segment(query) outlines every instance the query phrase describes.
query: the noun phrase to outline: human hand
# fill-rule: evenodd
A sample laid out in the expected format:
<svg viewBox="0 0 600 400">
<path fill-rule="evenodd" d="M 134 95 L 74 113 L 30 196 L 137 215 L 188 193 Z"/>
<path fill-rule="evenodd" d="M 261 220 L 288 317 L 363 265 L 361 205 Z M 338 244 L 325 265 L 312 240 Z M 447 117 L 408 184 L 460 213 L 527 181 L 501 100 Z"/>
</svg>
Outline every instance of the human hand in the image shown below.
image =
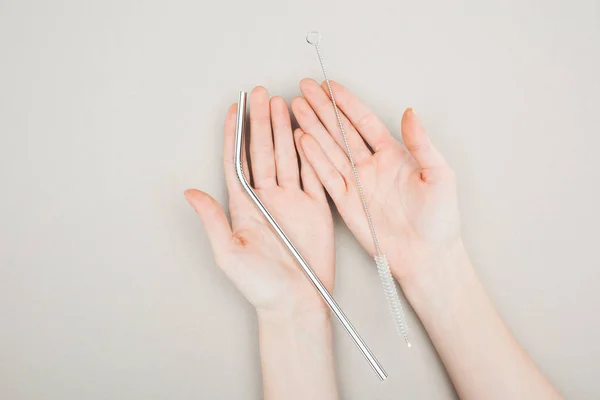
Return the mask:
<svg viewBox="0 0 600 400">
<path fill-rule="evenodd" d="M 413 109 L 407 109 L 402 118 L 402 135 L 404 144 L 395 139 L 380 120 L 342 85 L 331 82 L 333 92 L 340 111 L 348 141 L 382 252 L 386 255 L 393 274 L 402 284 L 405 279 L 426 273 L 448 254 L 462 248 L 454 173 L 431 142 Z M 292 100 L 292 110 L 301 128 L 306 134 L 302 135 L 301 146 L 307 158 L 335 203 L 344 221 L 365 249 L 372 255 L 377 254 L 375 249 L 336 116 L 325 83 L 321 86 L 313 80 L 304 78 L 299 85 L 303 96 Z"/>
<path fill-rule="evenodd" d="M 224 168 L 229 197 L 231 227 L 223 210 L 217 202 L 207 194 L 198 190 L 186 190 L 185 196 L 200 218 L 207 232 L 218 265 L 259 312 L 300 313 L 324 310 L 325 306 L 319 295 L 263 216 L 245 193 L 236 177 L 234 161 L 234 148 L 237 105 L 233 104 L 226 115 L 224 146 Z M 309 263 L 328 290 L 332 291 L 334 280 L 334 255 L 333 222 L 324 190 L 314 170 L 306 160 L 299 144 L 302 132 L 292 133 L 290 117 L 285 100 L 280 97 L 270 98 L 266 88 L 256 87 L 250 95 L 250 158 L 255 191 L 267 208 Z M 300 169 L 296 151 L 300 157 Z M 249 171 L 246 161 L 245 171 Z"/>
<path fill-rule="evenodd" d="M 424 326 L 444 363 L 460 397 L 464 399 L 496 398 L 501 399 L 563 399 L 515 339 L 494 308 L 462 245 L 454 174 L 428 137 L 413 110 L 409 109 L 403 115 L 401 128 L 404 144 L 394 139 L 382 122 L 365 106 L 341 85 L 331 82 L 334 95 L 341 112 L 348 141 L 379 242 L 392 270 Z M 341 215 L 353 233 L 369 253 L 375 254 L 375 249 L 332 104 L 324 87 L 307 78 L 299 84 L 304 98 L 293 99 L 292 109 L 300 126 L 307 133 L 302 136 L 301 147 L 334 201 Z"/>
</svg>

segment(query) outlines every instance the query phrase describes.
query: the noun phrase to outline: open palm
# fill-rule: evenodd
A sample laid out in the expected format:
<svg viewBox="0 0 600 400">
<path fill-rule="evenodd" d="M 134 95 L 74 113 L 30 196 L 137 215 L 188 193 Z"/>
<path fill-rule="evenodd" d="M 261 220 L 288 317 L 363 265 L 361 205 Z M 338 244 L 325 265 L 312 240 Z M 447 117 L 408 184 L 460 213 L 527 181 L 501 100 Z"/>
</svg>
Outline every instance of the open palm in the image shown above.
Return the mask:
<svg viewBox="0 0 600 400">
<path fill-rule="evenodd" d="M 228 112 L 225 123 L 224 164 L 229 197 L 231 227 L 221 207 L 212 197 L 198 190 L 186 190 L 186 197 L 205 225 L 218 264 L 249 301 L 259 310 L 273 310 L 289 312 L 302 312 L 324 307 L 324 303 L 273 230 L 244 192 L 235 174 L 234 153 L 236 105 L 232 105 Z M 315 172 L 305 158 L 299 144 L 301 132 L 292 133 L 290 118 L 286 103 L 281 97 L 275 97 L 270 100 L 268 92 L 262 87 L 256 87 L 250 97 L 250 156 L 254 188 L 259 197 L 310 264 L 325 286 L 331 291 L 333 287 L 334 269 L 333 221 L 324 190 Z"/>
<path fill-rule="evenodd" d="M 406 146 L 394 138 L 380 120 L 342 85 L 332 82 L 333 91 L 340 111 L 348 142 L 382 252 L 386 255 L 393 273 L 400 280 L 406 276 L 421 272 L 416 266 L 430 265 L 435 253 L 453 246 L 455 242 L 460 241 L 459 220 L 454 174 L 438 151 L 434 148 L 414 112 L 410 109 L 405 112 L 402 122 L 402 134 Z M 301 142 L 304 152 L 335 203 L 343 219 L 365 249 L 373 256 L 376 252 L 340 129 L 326 87 L 306 78 L 299 84 L 304 97 L 293 99 L 292 109 L 302 130 L 306 133 Z"/>
</svg>

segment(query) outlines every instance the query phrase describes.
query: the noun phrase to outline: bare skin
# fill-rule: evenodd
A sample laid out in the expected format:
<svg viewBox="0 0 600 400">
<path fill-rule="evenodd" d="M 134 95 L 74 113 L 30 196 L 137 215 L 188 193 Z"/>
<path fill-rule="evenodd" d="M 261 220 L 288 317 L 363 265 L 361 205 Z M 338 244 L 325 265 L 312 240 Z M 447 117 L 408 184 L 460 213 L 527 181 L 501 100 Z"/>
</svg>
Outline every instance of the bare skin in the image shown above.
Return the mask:
<svg viewBox="0 0 600 400">
<path fill-rule="evenodd" d="M 424 325 L 449 373 L 461 399 L 563 399 L 515 339 L 496 311 L 471 264 L 461 238 L 455 174 L 431 142 L 413 109 L 406 110 L 402 118 L 403 143 L 395 139 L 381 121 L 344 87 L 334 82 L 333 87 L 375 228 L 392 271 Z M 186 190 L 186 197 L 205 225 L 218 265 L 256 308 L 258 319 L 264 394 L 266 399 L 338 399 L 332 346 L 331 323 L 328 311 L 316 292 L 277 237 L 244 193 L 235 176 L 233 160 L 235 109 L 233 104 L 226 117 L 224 156 L 226 181 L 230 197 L 231 226 L 218 202 L 199 190 Z M 375 252 L 332 105 L 325 87 L 306 78 L 299 84 L 303 97 L 294 98 L 291 107 L 301 128 L 292 133 L 289 114 L 284 99 L 270 98 L 265 88 L 257 87 L 250 97 L 250 155 L 254 186 L 259 196 L 313 267 L 329 290 L 333 290 L 334 274 L 333 222 L 325 194 L 326 189 L 347 225 L 368 253 Z"/>
<path fill-rule="evenodd" d="M 218 265 L 256 309 L 258 318 L 264 398 L 271 399 L 337 398 L 333 357 L 331 323 L 329 313 L 320 297 L 262 215 L 243 191 L 235 174 L 233 157 L 236 111 L 235 103 L 227 113 L 224 132 L 224 168 L 229 197 L 231 225 L 219 204 L 207 194 L 198 190 L 187 190 L 185 195 L 205 226 Z M 264 87 L 256 87 L 250 95 L 250 151 L 253 185 L 258 195 L 310 264 L 328 289 L 333 291 L 335 259 L 332 216 L 322 185 L 300 148 L 295 148 L 300 139 L 300 132 L 292 133 L 290 118 L 286 102 L 280 97 L 271 98 Z"/>
<path fill-rule="evenodd" d="M 434 251 L 443 248 L 454 247 L 460 244 L 459 218 L 454 173 L 446 164 L 443 158 L 431 144 L 421 126 L 416 124 L 417 118 L 413 110 L 408 110 L 403 117 L 403 132 L 406 146 L 394 139 L 385 126 L 361 103 L 342 86 L 333 83 L 339 107 L 344 111 L 352 111 L 343 116 L 345 130 L 370 212 L 381 246 L 397 279 L 424 273 L 422 269 Z M 302 81 L 300 86 L 304 97 L 295 98 L 292 102 L 292 109 L 303 131 L 309 134 L 302 136 L 302 148 L 321 179 L 347 225 L 363 246 L 372 256 L 376 253 L 352 173 L 351 167 L 331 102 L 325 90 L 315 82 L 307 79 Z M 373 149 L 373 154 L 366 143 Z"/>
<path fill-rule="evenodd" d="M 380 237 L 382 250 L 389 260 L 392 271 L 427 330 L 459 394 L 462 399 L 562 399 L 560 395 L 515 339 L 496 311 L 470 263 L 461 239 L 455 175 L 442 156 L 432 143 L 414 111 L 407 109 L 401 123 L 403 143 L 396 140 L 382 122 L 363 104 L 344 87 L 334 82 L 333 91 L 344 118 L 345 128 L 376 231 Z M 302 148 L 334 202 L 347 225 L 369 253 L 374 253 L 348 158 L 344 155 L 341 135 L 325 86 L 306 78 L 299 86 L 304 97 L 293 99 L 292 109 L 302 130 L 307 133 L 301 139 Z"/>
</svg>

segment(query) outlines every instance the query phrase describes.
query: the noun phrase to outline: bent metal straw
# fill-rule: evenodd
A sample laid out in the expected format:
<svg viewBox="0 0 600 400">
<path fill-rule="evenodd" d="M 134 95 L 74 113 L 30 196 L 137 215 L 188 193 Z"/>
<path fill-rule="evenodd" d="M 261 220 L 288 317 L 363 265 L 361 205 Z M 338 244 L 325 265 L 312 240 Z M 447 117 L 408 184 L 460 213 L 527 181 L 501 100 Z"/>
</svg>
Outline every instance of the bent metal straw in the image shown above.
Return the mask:
<svg viewBox="0 0 600 400">
<path fill-rule="evenodd" d="M 243 138 L 245 129 L 246 106 L 247 92 L 240 92 L 237 112 L 236 135 L 235 140 L 234 159 L 236 174 L 244 190 L 260 211 L 303 270 L 308 278 L 357 346 L 378 376 L 382 381 L 386 378 L 387 374 L 343 312 L 334 299 L 302 256 L 258 197 L 248 182 L 243 170 L 242 155 Z"/>
</svg>

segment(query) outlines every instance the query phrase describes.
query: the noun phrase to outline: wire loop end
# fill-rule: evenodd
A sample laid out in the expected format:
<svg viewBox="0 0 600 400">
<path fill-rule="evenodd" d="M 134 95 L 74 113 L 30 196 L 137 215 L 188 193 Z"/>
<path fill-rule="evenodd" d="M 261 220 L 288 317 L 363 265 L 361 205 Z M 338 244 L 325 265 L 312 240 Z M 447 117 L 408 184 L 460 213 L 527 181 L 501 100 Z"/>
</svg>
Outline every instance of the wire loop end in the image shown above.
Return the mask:
<svg viewBox="0 0 600 400">
<path fill-rule="evenodd" d="M 306 34 L 306 39 L 307 43 L 314 46 L 318 46 L 321 39 L 321 35 L 320 32 L 316 31 L 311 31 Z"/>
</svg>

